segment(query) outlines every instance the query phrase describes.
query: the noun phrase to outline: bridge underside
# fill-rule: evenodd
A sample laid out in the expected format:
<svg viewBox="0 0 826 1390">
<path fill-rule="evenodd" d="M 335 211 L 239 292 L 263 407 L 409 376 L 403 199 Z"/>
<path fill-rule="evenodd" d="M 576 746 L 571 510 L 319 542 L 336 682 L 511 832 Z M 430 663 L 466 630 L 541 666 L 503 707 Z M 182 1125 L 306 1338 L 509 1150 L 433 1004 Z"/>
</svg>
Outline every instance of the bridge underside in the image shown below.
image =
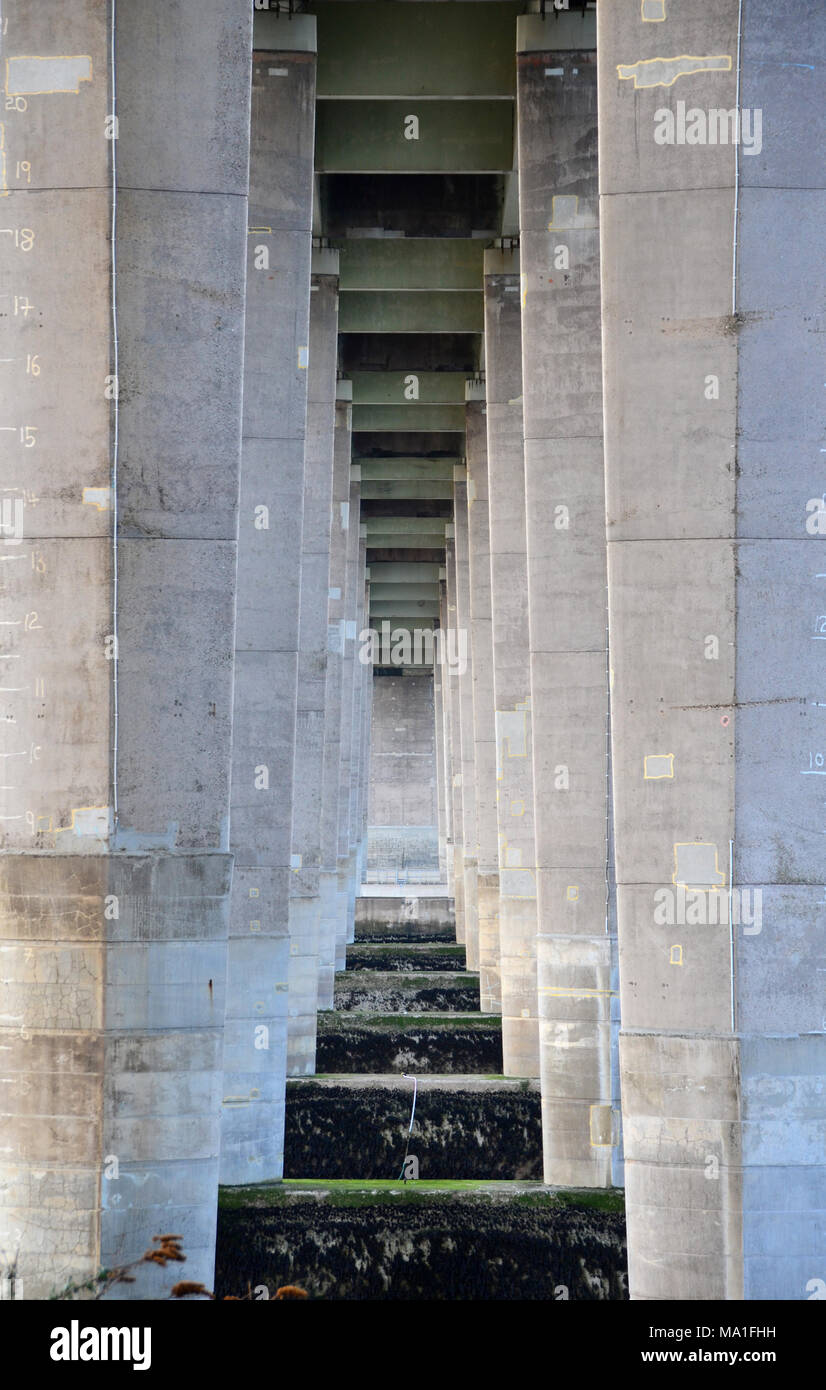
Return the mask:
<svg viewBox="0 0 826 1390">
<path fill-rule="evenodd" d="M 323 0 L 120 6 L 65 0 L 58 15 L 8 0 L 0 274 L 6 287 L 3 442 L 0 859 L 2 1110 L 0 1252 L 32 1298 L 139 1258 L 158 1229 L 183 1233 L 189 1278 L 213 1287 L 217 1187 L 282 1180 L 287 1086 L 325 1071 L 350 1024 L 376 1056 L 406 1056 L 413 1013 L 443 1071 L 467 1079 L 464 1047 L 541 1099 L 542 1180 L 547 1187 L 625 1190 L 632 1299 L 806 1300 L 823 1272 L 826 1093 L 820 698 L 823 383 L 813 291 L 821 261 L 823 15 L 810 0 L 788 0 L 782 25 L 764 0 L 606 2 Z M 155 1267 L 107 1296 L 157 1298 Z M 438 982 L 423 986 L 417 962 L 431 951 Z M 446 921 L 464 958 L 443 953 Z M 369 900 L 387 919 L 373 940 Z"/>
</svg>

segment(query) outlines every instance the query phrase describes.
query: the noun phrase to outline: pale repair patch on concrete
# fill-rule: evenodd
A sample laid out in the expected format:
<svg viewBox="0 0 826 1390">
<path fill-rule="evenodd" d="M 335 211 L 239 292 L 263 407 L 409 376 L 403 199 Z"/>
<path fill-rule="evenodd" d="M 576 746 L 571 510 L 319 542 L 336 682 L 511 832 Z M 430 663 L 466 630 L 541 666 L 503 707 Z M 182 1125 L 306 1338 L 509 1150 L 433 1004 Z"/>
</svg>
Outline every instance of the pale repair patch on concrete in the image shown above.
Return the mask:
<svg viewBox="0 0 826 1390">
<path fill-rule="evenodd" d="M 94 506 L 97 510 L 102 511 L 108 510 L 111 505 L 111 487 L 84 487 L 82 497 L 83 505 Z"/>
<path fill-rule="evenodd" d="M 6 60 L 6 81 L 5 90 L 8 95 L 28 95 L 65 93 L 79 94 L 81 82 L 92 82 L 92 60 L 90 55 L 60 55 L 56 56 L 25 56 L 11 57 Z"/>
<path fill-rule="evenodd" d="M 674 779 L 674 754 L 650 754 L 644 756 L 644 780 Z"/>
<path fill-rule="evenodd" d="M 680 76 L 707 71 L 729 72 L 732 67 L 732 59 L 730 55 L 711 55 L 707 56 L 679 55 L 672 58 L 656 58 L 638 61 L 632 64 L 617 64 L 617 72 L 620 80 L 633 80 L 635 90 L 660 86 L 667 87 L 673 85 Z"/>
<path fill-rule="evenodd" d="M 90 838 L 99 841 L 105 841 L 109 837 L 112 821 L 112 812 L 110 807 L 106 806 L 72 808 L 71 819 L 69 826 L 58 827 L 54 829 L 53 834 L 71 833 L 79 837 Z"/>
<path fill-rule="evenodd" d="M 689 888 L 710 888 L 723 886 L 725 882 L 725 873 L 719 868 L 717 846 L 712 843 L 678 843 L 674 844 L 675 872 L 672 879 L 675 885 Z"/>
<path fill-rule="evenodd" d="M 594 213 L 579 209 L 579 195 L 553 195 L 552 200 L 552 217 L 548 224 L 548 230 L 560 230 L 592 229 L 598 227 L 598 219 Z"/>
<path fill-rule="evenodd" d="M 505 758 L 525 758 L 527 754 L 527 722 L 525 710 L 496 710 L 495 715 L 496 738 L 497 744 L 497 780 L 503 780 Z"/>
<path fill-rule="evenodd" d="M 642 22 L 664 22 L 666 19 L 666 0 L 642 0 L 641 7 L 641 16 Z"/>
</svg>

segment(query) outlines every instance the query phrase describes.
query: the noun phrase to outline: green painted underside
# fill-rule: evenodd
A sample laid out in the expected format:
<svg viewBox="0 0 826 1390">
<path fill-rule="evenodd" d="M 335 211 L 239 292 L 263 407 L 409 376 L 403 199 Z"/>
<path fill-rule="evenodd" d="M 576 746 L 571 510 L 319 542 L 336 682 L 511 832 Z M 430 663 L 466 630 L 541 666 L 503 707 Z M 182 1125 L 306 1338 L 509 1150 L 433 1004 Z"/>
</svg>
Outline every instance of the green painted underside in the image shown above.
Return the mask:
<svg viewBox="0 0 826 1390">
<path fill-rule="evenodd" d="M 483 292 L 477 291 L 426 291 L 392 292 L 349 291 L 341 293 L 339 299 L 339 332 L 376 333 L 482 333 L 484 325 Z"/>
<path fill-rule="evenodd" d="M 383 479 L 374 481 L 369 480 L 361 482 L 361 500 L 404 500 L 408 501 L 453 500 L 453 482 L 432 480 L 428 481 L 412 481 L 408 479 L 392 480 Z"/>
<path fill-rule="evenodd" d="M 430 101 L 417 103 L 409 99 L 402 101 L 319 101 L 316 110 L 315 168 L 318 173 L 497 173 L 511 171 L 514 161 L 514 119 L 512 103 L 500 101 Z"/>
<path fill-rule="evenodd" d="M 397 372 L 359 371 L 350 373 L 354 406 L 392 405 L 414 409 L 427 404 L 445 404 L 460 405 L 464 410 L 466 374 L 459 372 Z M 414 417 L 404 417 L 408 422 L 402 428 L 417 428 Z"/>
<path fill-rule="evenodd" d="M 417 431 L 434 433 L 445 432 L 463 433 L 465 429 L 465 405 L 412 403 L 395 405 L 357 405 L 353 406 L 352 425 L 353 430 L 364 432 Z"/>
<path fill-rule="evenodd" d="M 320 96 L 514 96 L 515 89 L 516 17 L 526 8 L 520 0 L 489 0 L 485 3 L 427 3 L 383 4 L 318 0 L 309 7 L 317 17 L 318 51 L 317 89 Z"/>
<path fill-rule="evenodd" d="M 339 251 L 340 285 L 341 290 L 415 290 L 438 289 L 466 290 L 477 289 L 483 284 L 484 239 L 394 237 L 349 239 L 333 242 Z"/>
</svg>

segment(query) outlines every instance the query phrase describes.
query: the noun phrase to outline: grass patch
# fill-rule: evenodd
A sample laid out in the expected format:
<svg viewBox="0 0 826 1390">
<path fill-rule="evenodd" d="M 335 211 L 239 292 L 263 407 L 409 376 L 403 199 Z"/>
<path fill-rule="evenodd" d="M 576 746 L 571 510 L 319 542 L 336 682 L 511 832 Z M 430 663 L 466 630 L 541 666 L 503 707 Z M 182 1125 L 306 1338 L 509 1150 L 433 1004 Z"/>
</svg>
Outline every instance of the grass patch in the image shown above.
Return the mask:
<svg viewBox="0 0 826 1390">
<path fill-rule="evenodd" d="M 466 1198 L 490 1204 L 511 1201 L 523 1207 L 551 1210 L 562 1208 L 589 1210 L 622 1214 L 624 1210 L 624 1193 L 618 1189 L 592 1190 L 547 1190 L 537 1181 L 534 1190 L 525 1190 L 525 1183 L 514 1183 L 512 1192 L 508 1191 L 509 1184 L 472 1180 L 419 1180 L 405 1184 L 397 1179 L 362 1180 L 348 1179 L 324 1181 L 308 1179 L 285 1179 L 282 1183 L 253 1185 L 246 1188 L 219 1188 L 219 1207 L 226 1211 L 275 1206 L 295 1198 L 316 1199 L 336 1206 L 355 1207 L 388 1204 L 424 1203 L 444 1197 Z"/>
<path fill-rule="evenodd" d="M 351 1031 L 357 1029 L 379 1030 L 383 1029 L 404 1032 L 437 1029 L 459 1030 L 474 1029 L 501 1033 L 501 1020 L 500 1016 L 475 1013 L 468 1014 L 454 1013 L 429 1013 L 392 1015 L 358 1014 L 345 1011 L 318 1014 L 318 1032 Z"/>
</svg>

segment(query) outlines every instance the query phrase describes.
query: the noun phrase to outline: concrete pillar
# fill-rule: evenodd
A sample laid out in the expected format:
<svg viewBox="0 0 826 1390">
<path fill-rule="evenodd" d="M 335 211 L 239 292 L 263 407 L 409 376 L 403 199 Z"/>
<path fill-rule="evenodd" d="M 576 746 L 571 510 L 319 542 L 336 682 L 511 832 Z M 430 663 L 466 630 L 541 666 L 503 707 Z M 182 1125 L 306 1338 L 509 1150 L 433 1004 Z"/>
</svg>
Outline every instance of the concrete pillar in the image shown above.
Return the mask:
<svg viewBox="0 0 826 1390">
<path fill-rule="evenodd" d="M 607 907 L 608 861 L 607 775 L 608 683 L 598 199 L 596 54 L 593 50 L 534 48 L 555 41 L 558 28 L 550 18 L 537 38 L 535 21 L 518 25 L 517 81 L 525 462 L 538 918 L 538 962 L 544 1173 L 546 1183 L 579 1186 L 609 1186 L 620 1118 L 611 1069 L 612 1001 L 616 993 Z"/>
<path fill-rule="evenodd" d="M 251 36 L 247 4 L 211 0 L 189 13 L 157 2 L 117 11 L 117 96 L 110 86 L 109 6 L 73 0 L 50 12 L 13 0 L 6 6 L 4 150 L 6 177 L 0 264 L 6 306 L 16 293 L 18 313 L 4 319 L 4 423 L 24 422 L 4 432 L 0 612 L 3 637 L 0 904 L 3 960 L 0 1019 L 4 1085 L 0 1195 L 0 1250 L 14 1258 L 25 1298 L 44 1299 L 64 1284 L 141 1256 L 159 1230 L 181 1232 L 193 1280 L 213 1281 L 230 876 L 228 826 Z M 179 1275 L 144 1265 L 136 1284 L 117 1286 L 117 1297 L 158 1298 Z M 119 139 L 103 138 L 115 99 Z M 116 316 L 110 273 L 117 255 Z"/>
<path fill-rule="evenodd" d="M 225 1185 L 282 1177 L 287 1031 L 290 866 L 299 610 L 300 543 L 303 493 L 307 371 L 301 360 L 308 342 L 313 166 L 315 58 L 306 46 L 296 51 L 256 52 L 253 70 L 250 158 L 250 202 L 245 333 L 243 437 L 240 498 L 230 838 L 235 858 L 228 963 L 220 1178 Z M 295 29 L 280 26 L 278 41 L 312 43 L 313 29 L 304 23 Z"/>
<path fill-rule="evenodd" d="M 365 663 L 360 662 L 356 674 L 353 736 L 356 759 L 351 785 L 351 857 L 352 867 L 349 882 L 347 944 L 353 943 L 355 932 L 355 903 L 366 868 L 368 806 L 371 758 L 371 738 L 373 695 L 373 670 L 372 661 Z M 367 528 L 360 524 L 357 575 L 360 579 L 359 590 L 358 631 L 367 626 L 370 609 L 369 569 L 366 564 L 367 544 Z"/>
<path fill-rule="evenodd" d="M 445 809 L 445 876 L 449 890 L 453 892 L 455 855 L 454 848 L 453 774 L 451 756 L 448 669 L 446 663 L 441 666 L 440 685 L 443 785 Z M 442 642 L 446 643 L 448 638 L 446 566 L 440 568 L 439 593 L 439 627 Z M 449 532 L 450 526 L 445 531 Z"/>
<path fill-rule="evenodd" d="M 448 757 L 449 782 L 452 807 L 452 837 L 453 853 L 452 876 L 457 942 L 466 943 L 466 923 L 464 905 L 464 834 L 461 729 L 458 673 L 448 664 L 445 668 L 444 688 L 447 704 L 449 742 Z M 456 573 L 455 526 L 451 524 L 446 527 L 445 568 L 445 600 L 444 604 L 446 641 L 456 649 L 458 644 L 456 601 Z"/>
<path fill-rule="evenodd" d="M 339 789 L 339 822 L 337 876 L 336 970 L 344 970 L 346 963 L 346 945 L 351 935 L 352 926 L 350 905 L 353 900 L 353 881 L 356 876 L 355 849 L 351 847 L 351 839 L 355 840 L 353 781 L 358 771 L 358 746 L 354 745 L 354 719 L 356 683 L 363 678 L 361 655 L 364 648 L 360 635 L 364 625 L 361 621 L 364 577 L 359 572 L 360 529 L 360 465 L 350 465 L 346 573 L 345 640 L 342 670 L 341 751 Z"/>
<path fill-rule="evenodd" d="M 477 887 L 478 846 L 477 842 L 473 707 L 473 672 L 472 653 L 469 640 L 470 610 L 468 544 L 468 487 L 467 470 L 464 465 L 454 465 L 454 522 L 456 607 L 455 642 L 450 650 L 451 669 L 456 673 L 448 678 L 456 680 L 460 733 L 463 834 L 463 895 L 467 967 L 472 970 L 479 969 L 479 937 Z"/>
<path fill-rule="evenodd" d="M 496 721 L 500 891 L 499 908 L 504 1070 L 507 1075 L 537 1076 L 539 1071 L 536 944 L 537 922 L 533 804 L 532 744 L 523 438 L 519 252 L 489 251 L 485 253 L 485 341 L 492 624 Z"/>
<path fill-rule="evenodd" d="M 499 880 L 495 720 L 491 604 L 491 580 L 487 461 L 487 436 L 484 382 L 467 382 L 466 431 L 470 620 L 470 644 L 473 666 L 473 722 L 477 840 L 477 900 L 481 1012 L 501 1013 L 501 975 L 499 929 Z"/>
<path fill-rule="evenodd" d="M 348 642 L 347 617 L 348 548 L 351 535 L 350 476 L 352 396 L 352 382 L 341 380 L 336 383 L 334 459 L 329 586 L 328 639 L 325 714 L 325 736 L 322 805 L 321 935 L 319 957 L 319 1008 L 332 1008 L 337 938 L 346 941 L 347 896 L 339 884 L 339 841 L 341 833 L 349 834 L 348 825 L 340 826 L 341 811 L 339 789 L 342 776 L 342 743 L 345 661 Z M 353 639 L 350 635 L 349 647 L 352 654 Z"/>
<path fill-rule="evenodd" d="M 633 5 L 599 9 L 599 96 L 609 591 L 613 687 L 613 743 L 622 1011 L 621 1049 L 631 1296 L 636 1299 L 816 1299 L 826 1263 L 823 1221 L 826 1043 L 823 1014 L 822 665 L 823 556 L 822 353 L 812 333 L 812 289 L 819 271 L 818 228 L 823 226 L 822 147 L 812 117 L 812 84 L 826 48 L 824 15 L 802 1 L 784 7 L 783 21 L 757 0 L 726 0 L 713 10 L 691 0 L 652 25 Z"/>
<path fill-rule="evenodd" d="M 314 252 L 311 282 L 307 421 L 304 468 L 304 503 L 301 548 L 299 642 L 292 834 L 292 868 L 290 894 L 290 983 L 288 1033 L 288 1075 L 312 1074 L 314 1070 L 321 918 L 322 801 L 325 740 L 329 581 L 334 455 L 338 304 L 338 274 L 329 273 L 331 259 L 337 263 L 337 252 Z"/>
<path fill-rule="evenodd" d="M 444 744 L 443 721 L 443 664 L 437 660 L 434 664 L 433 672 L 434 692 L 434 728 L 436 763 L 436 790 L 440 877 L 444 882 L 446 877 L 446 844 L 448 829 L 446 810 Z"/>
</svg>

